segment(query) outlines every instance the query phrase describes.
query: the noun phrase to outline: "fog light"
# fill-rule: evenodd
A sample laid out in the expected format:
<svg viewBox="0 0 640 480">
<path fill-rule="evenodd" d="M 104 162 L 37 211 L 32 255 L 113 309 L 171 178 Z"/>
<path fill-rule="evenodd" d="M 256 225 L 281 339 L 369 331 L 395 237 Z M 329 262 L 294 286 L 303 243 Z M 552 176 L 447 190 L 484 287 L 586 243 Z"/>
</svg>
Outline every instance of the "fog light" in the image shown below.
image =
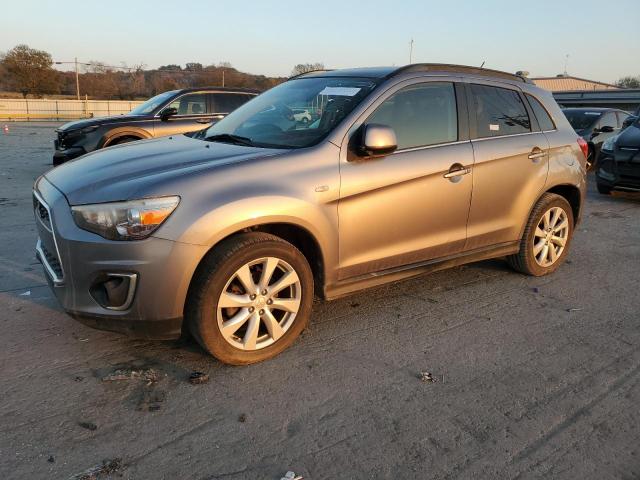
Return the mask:
<svg viewBox="0 0 640 480">
<path fill-rule="evenodd" d="M 98 304 L 105 308 L 113 310 L 125 310 L 130 307 L 134 297 L 137 281 L 137 274 L 133 273 L 105 273 L 97 278 L 89 289 L 91 295 Z"/>
</svg>

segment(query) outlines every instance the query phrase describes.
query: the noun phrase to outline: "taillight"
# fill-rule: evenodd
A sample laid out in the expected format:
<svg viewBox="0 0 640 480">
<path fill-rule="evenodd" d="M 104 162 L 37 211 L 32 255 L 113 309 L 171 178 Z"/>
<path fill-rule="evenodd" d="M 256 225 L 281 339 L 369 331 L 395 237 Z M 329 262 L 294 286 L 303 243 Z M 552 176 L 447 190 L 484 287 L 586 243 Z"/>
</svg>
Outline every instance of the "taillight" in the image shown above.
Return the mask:
<svg viewBox="0 0 640 480">
<path fill-rule="evenodd" d="M 588 143 L 582 137 L 578 137 L 577 142 L 582 152 L 585 157 L 585 160 L 588 156 L 588 149 L 589 151 Z"/>
</svg>

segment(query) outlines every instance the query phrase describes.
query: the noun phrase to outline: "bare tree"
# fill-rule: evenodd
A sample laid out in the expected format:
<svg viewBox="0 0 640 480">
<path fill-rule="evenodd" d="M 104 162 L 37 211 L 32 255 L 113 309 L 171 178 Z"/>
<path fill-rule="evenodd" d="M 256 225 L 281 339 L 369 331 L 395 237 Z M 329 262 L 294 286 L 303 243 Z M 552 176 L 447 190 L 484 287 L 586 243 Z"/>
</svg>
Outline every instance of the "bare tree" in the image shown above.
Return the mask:
<svg viewBox="0 0 640 480">
<path fill-rule="evenodd" d="M 621 78 L 616 82 L 616 86 L 623 88 L 632 88 L 636 89 L 640 88 L 640 76 L 626 76 Z"/>
<path fill-rule="evenodd" d="M 291 73 L 291 77 L 312 71 L 320 70 L 324 70 L 325 68 L 324 64 L 320 62 L 316 62 L 318 63 L 313 63 L 299 64 L 294 67 Z"/>
<path fill-rule="evenodd" d="M 28 94 L 39 95 L 46 93 L 57 93 L 60 88 L 60 84 L 58 74 L 52 67 L 53 63 L 51 55 L 44 51 L 29 48 L 27 45 L 18 45 L 8 52 L 1 61 L 9 79 L 9 86 L 19 92 L 26 98 Z"/>
</svg>

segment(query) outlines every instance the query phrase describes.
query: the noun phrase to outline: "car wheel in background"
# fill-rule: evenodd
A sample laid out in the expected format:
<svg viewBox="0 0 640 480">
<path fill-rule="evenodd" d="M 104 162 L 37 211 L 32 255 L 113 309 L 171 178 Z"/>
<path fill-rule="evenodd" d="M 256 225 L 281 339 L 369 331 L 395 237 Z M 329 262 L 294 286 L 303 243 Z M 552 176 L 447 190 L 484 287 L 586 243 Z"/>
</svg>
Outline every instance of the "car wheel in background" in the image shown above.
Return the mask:
<svg viewBox="0 0 640 480">
<path fill-rule="evenodd" d="M 567 255 L 569 246 L 573 235 L 574 221 L 572 208 L 565 198 L 555 194 L 545 193 L 535 205 L 525 228 L 518 253 L 507 257 L 508 262 L 515 270 L 534 276 L 542 276 L 553 272 L 563 263 Z"/>
<path fill-rule="evenodd" d="M 603 195 L 610 195 L 612 190 L 610 187 L 604 185 L 597 182 L 596 184 L 598 192 Z"/>
<path fill-rule="evenodd" d="M 313 276 L 307 260 L 297 248 L 278 237 L 263 233 L 254 232 L 240 234 L 224 241 L 207 255 L 197 270 L 191 285 L 187 302 L 185 320 L 191 332 L 204 349 L 224 363 L 242 365 L 258 362 L 274 357 L 292 344 L 308 324 L 313 298 Z"/>
<path fill-rule="evenodd" d="M 140 138 L 136 137 L 122 137 L 115 140 L 107 146 L 121 145 L 122 144 L 140 140 Z"/>
</svg>

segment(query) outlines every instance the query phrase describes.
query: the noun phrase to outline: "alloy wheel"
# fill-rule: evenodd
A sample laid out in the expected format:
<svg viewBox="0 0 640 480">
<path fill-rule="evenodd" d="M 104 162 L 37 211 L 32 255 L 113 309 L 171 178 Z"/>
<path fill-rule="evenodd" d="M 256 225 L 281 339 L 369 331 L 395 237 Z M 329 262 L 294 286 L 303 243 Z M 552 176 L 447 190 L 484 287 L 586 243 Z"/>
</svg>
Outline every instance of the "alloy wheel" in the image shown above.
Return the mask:
<svg viewBox="0 0 640 480">
<path fill-rule="evenodd" d="M 293 267 L 283 260 L 275 257 L 263 257 L 245 264 L 236 271 L 227 282 L 218 300 L 217 307 L 217 324 L 225 340 L 236 348 L 247 351 L 259 350 L 273 344 L 281 338 L 292 325 L 300 308 L 302 291 L 300 279 Z"/>
<path fill-rule="evenodd" d="M 563 252 L 569 236 L 569 222 L 567 214 L 561 207 L 552 207 L 543 214 L 535 230 L 533 245 L 533 254 L 537 264 L 543 267 L 548 267 L 554 264 Z"/>
</svg>

